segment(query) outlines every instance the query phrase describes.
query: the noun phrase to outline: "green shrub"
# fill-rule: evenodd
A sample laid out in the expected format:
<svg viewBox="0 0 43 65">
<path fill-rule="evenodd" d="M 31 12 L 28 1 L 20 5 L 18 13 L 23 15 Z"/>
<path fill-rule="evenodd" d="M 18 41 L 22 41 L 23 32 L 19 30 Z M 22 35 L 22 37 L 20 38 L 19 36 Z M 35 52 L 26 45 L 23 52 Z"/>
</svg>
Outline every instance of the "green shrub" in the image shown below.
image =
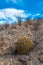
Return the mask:
<svg viewBox="0 0 43 65">
<path fill-rule="evenodd" d="M 20 17 L 18 17 L 18 25 L 21 26 L 21 23 L 22 21 Z"/>
</svg>

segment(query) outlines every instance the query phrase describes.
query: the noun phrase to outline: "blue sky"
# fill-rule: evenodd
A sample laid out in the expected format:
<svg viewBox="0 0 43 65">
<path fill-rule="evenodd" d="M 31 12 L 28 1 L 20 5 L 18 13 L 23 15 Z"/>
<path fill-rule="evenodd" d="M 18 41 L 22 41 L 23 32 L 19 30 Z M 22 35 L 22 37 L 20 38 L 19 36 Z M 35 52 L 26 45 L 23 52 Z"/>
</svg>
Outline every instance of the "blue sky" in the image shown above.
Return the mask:
<svg viewBox="0 0 43 65">
<path fill-rule="evenodd" d="M 30 17 L 31 19 L 34 19 L 34 17 L 36 17 L 36 16 L 38 17 L 38 16 L 43 18 L 43 0 L 0 0 L 0 14 L 1 16 L 0 16 L 0 21 L 2 24 L 3 22 L 5 23 L 6 22 L 6 19 L 9 23 L 12 21 L 14 22 L 14 21 L 17 21 L 17 16 L 21 16 L 24 21 L 27 17 Z M 1 15 L 1 13 L 3 14 Z M 5 17 L 5 16 L 7 16 Z M 6 17 L 8 17 L 6 18 Z M 9 14 L 8 13 L 9 13 Z"/>
</svg>

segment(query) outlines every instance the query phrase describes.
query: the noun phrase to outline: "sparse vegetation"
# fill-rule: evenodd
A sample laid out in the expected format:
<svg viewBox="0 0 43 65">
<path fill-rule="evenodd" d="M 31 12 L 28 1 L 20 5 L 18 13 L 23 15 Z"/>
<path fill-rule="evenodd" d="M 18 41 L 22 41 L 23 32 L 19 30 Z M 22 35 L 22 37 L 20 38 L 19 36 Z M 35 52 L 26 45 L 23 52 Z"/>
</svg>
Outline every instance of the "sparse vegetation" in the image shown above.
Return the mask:
<svg viewBox="0 0 43 65">
<path fill-rule="evenodd" d="M 12 29 L 16 29 L 16 25 L 14 24 L 12 24 L 11 27 Z"/>
<path fill-rule="evenodd" d="M 2 25 L 5 27 L 6 30 L 9 26 L 10 25 L 6 23 L 7 24 Z"/>
<path fill-rule="evenodd" d="M 18 25 L 21 26 L 22 21 L 20 16 L 19 18 L 18 16 Z"/>
<path fill-rule="evenodd" d="M 34 30 L 40 30 L 40 22 L 37 21 L 34 25 Z"/>
<path fill-rule="evenodd" d="M 25 23 L 26 21 L 25 26 L 27 29 L 28 25 L 31 25 L 31 23 L 30 19 L 26 19 Z"/>
<path fill-rule="evenodd" d="M 16 64 L 20 65 L 18 64 L 23 65 L 21 64 L 19 64 L 23 62 L 19 62 L 22 61 L 24 62 L 22 63 L 25 63 L 26 61 L 27 65 L 30 65 L 32 63 L 28 61 L 32 61 L 33 64 L 32 65 L 34 64 L 35 65 L 35 63 L 39 63 L 39 65 L 41 65 L 42 64 L 43 65 L 42 62 L 43 62 L 43 25 L 42 20 L 37 19 L 39 20 L 29 20 L 31 19 L 24 21 L 26 22 L 22 22 L 22 20 L 21 19 L 17 20 L 20 22 L 17 24 L 10 24 L 12 25 L 8 24 L 0 25 L 0 65 L 8 65 L 6 64 L 10 65 L 8 64 L 14 65 L 12 64 L 16 65 Z M 38 55 L 41 53 L 42 55 Z M 36 62 L 33 62 L 34 61 Z M 41 61 L 41 64 L 40 63 Z M 23 64 L 24 65 L 26 64 Z"/>
<path fill-rule="evenodd" d="M 27 33 L 28 36 L 33 34 L 32 33 L 30 30 L 29 30 Z"/>
</svg>

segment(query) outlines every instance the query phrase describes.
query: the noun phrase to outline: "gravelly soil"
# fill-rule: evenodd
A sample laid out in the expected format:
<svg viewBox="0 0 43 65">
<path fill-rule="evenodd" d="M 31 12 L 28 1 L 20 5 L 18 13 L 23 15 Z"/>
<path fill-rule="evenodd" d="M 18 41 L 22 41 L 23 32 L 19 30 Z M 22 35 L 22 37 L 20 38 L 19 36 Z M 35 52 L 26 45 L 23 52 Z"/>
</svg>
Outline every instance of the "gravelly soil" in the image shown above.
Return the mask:
<svg viewBox="0 0 43 65">
<path fill-rule="evenodd" d="M 12 28 L 12 26 L 10 26 L 6 29 L 5 27 L 4 29 L 0 30 L 0 41 L 8 41 L 6 42 L 9 45 L 5 46 L 4 44 L 3 46 L 0 47 L 0 50 L 2 50 L 4 46 L 5 47 L 5 50 L 4 50 L 2 52 L 0 51 L 0 65 L 43 65 L 43 62 L 39 61 L 42 60 L 43 61 L 42 58 L 39 60 L 38 58 L 39 58 L 39 56 L 41 54 L 43 55 L 43 24 L 40 24 L 41 28 L 40 30 L 35 30 L 33 29 L 34 28 L 34 25 L 32 25 L 32 28 L 31 25 L 28 25 L 28 27 L 27 28 L 23 25 L 21 26 L 16 25 L 16 27 Z M 17 40 L 19 36 L 27 36 L 30 37 L 33 42 L 36 45 L 35 48 L 33 50 L 29 55 L 15 55 L 14 50 L 15 50 L 15 47 L 17 47 L 15 46 L 15 43 Z M 5 54 L 6 51 L 6 54 Z M 32 23 L 33 24 L 33 23 Z M 1 29 L 1 28 L 0 28 Z M 2 43 L 3 44 L 3 43 Z M 1 49 L 2 48 L 2 49 Z"/>
</svg>

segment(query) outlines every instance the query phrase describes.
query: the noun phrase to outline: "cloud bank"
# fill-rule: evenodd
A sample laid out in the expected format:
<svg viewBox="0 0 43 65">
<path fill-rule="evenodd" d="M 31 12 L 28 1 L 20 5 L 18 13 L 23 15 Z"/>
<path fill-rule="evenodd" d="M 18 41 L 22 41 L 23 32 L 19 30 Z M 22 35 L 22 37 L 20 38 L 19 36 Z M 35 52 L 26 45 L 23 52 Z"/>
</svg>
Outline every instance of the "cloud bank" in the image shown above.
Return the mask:
<svg viewBox="0 0 43 65">
<path fill-rule="evenodd" d="M 21 17 L 23 20 L 27 17 L 28 17 L 29 14 L 26 14 L 28 13 L 23 10 L 14 9 L 12 8 L 13 9 L 8 8 L 6 9 L 4 9 L 0 10 L 0 24 L 5 23 L 10 23 L 8 24 L 12 23 L 17 22 L 17 17 Z"/>
<path fill-rule="evenodd" d="M 9 24 L 13 23 L 17 23 L 18 16 L 19 17 L 21 17 L 23 22 L 24 21 L 25 21 L 26 18 L 30 18 L 32 20 L 35 18 L 42 17 L 43 19 L 43 15 L 39 13 L 33 14 L 29 13 L 24 10 L 20 10 L 12 8 L 8 8 L 0 10 L 0 24 L 9 23 Z"/>
</svg>

